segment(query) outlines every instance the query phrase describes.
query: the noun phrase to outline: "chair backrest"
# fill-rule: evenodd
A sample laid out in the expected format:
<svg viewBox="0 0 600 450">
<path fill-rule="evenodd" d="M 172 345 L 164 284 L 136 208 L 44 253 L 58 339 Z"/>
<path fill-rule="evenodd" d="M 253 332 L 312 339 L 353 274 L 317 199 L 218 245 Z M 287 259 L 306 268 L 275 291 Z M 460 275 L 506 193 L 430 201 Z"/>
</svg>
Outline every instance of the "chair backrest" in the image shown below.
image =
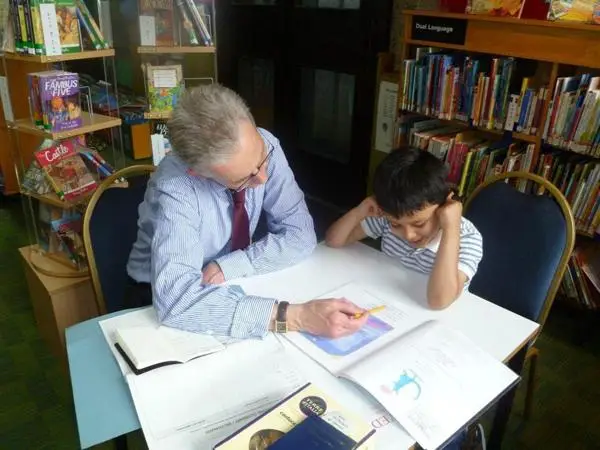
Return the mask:
<svg viewBox="0 0 600 450">
<path fill-rule="evenodd" d="M 524 172 L 509 172 L 492 177 L 476 189 L 466 203 L 464 216 L 472 222 L 483 235 L 483 257 L 476 274 L 470 284 L 470 291 L 494 303 L 543 325 L 545 321 L 567 266 L 575 242 L 575 225 L 571 209 L 562 193 L 552 184 L 542 177 Z M 505 180 L 524 180 L 532 181 L 532 192 L 541 192 L 534 187 L 541 187 L 550 195 L 524 194 Z"/>
<path fill-rule="evenodd" d="M 99 312 L 103 314 L 124 309 L 124 293 L 127 281 L 126 265 L 133 245 L 137 237 L 138 225 L 138 208 L 144 197 L 148 178 L 156 167 L 149 165 L 135 165 L 118 171 L 103 181 L 91 197 L 85 213 L 83 225 L 83 237 L 90 274 Z M 120 185 L 113 183 L 119 179 L 126 179 L 128 183 Z"/>
</svg>

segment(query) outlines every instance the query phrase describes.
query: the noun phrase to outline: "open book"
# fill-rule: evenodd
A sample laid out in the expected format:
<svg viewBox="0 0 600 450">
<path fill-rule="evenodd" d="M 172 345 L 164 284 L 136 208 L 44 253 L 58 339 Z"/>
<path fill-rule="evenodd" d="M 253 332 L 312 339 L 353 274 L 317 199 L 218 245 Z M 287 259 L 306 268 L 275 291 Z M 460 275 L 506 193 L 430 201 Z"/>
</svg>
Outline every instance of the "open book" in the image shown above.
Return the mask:
<svg viewBox="0 0 600 450">
<path fill-rule="evenodd" d="M 160 325 L 156 319 L 154 309 L 151 307 L 129 313 L 121 317 L 122 325 L 116 328 L 113 335 L 115 347 L 133 372 L 137 375 L 162 366 L 180 363 L 184 363 L 196 358 L 225 349 L 225 345 L 214 337 L 209 335 L 188 332 Z"/>
<path fill-rule="evenodd" d="M 433 449 L 443 446 L 500 396 L 518 382 L 519 377 L 506 366 L 479 348 L 465 336 L 435 320 L 411 321 L 394 305 L 376 298 L 355 284 L 351 283 L 323 297 L 344 297 L 366 308 L 372 307 L 371 301 L 387 306 L 380 316 L 375 315 L 370 318 L 364 329 L 352 336 L 339 339 L 325 339 L 299 333 L 289 333 L 286 337 L 317 362 L 339 377 L 347 379 L 358 385 L 378 401 L 424 449 Z"/>
</svg>

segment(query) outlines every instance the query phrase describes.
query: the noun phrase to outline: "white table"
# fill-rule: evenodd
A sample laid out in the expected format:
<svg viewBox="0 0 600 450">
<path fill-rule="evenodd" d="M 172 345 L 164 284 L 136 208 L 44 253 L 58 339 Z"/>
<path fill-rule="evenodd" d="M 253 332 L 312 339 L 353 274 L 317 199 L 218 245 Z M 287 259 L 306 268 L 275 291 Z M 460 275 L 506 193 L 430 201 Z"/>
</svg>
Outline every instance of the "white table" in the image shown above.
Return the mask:
<svg viewBox="0 0 600 450">
<path fill-rule="evenodd" d="M 383 254 L 363 244 L 356 244 L 345 249 L 331 249 L 321 244 L 312 256 L 296 266 L 272 273 L 238 281 L 248 294 L 261 295 L 296 302 L 318 298 L 344 284 L 356 281 L 373 292 L 398 299 L 403 310 L 426 319 L 436 319 L 460 331 L 497 359 L 505 361 L 527 344 L 538 330 L 538 325 L 467 292 L 445 311 L 433 311 L 426 308 L 426 276 L 408 270 Z M 134 430 L 139 426 L 129 391 L 116 363 L 113 358 L 98 326 L 98 318 L 67 330 L 68 351 L 76 414 L 82 447 L 97 444 Z M 312 373 L 323 388 L 343 392 L 345 398 L 358 400 L 365 394 L 342 382 L 314 363 L 292 345 L 287 343 L 290 353 L 299 365 L 310 365 Z M 415 443 L 396 423 L 390 424 L 390 419 L 386 412 L 373 410 L 370 419 L 374 427 L 378 429 L 378 441 L 386 436 L 393 436 L 392 449 L 408 448 Z"/>
</svg>

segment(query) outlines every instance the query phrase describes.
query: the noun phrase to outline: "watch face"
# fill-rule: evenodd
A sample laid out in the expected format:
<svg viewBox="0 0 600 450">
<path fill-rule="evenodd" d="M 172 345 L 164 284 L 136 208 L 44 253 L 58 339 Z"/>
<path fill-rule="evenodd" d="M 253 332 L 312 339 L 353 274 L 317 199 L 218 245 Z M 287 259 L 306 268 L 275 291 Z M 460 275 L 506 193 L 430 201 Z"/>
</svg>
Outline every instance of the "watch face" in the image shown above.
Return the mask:
<svg viewBox="0 0 600 450">
<path fill-rule="evenodd" d="M 286 333 L 287 331 L 287 322 L 282 322 L 276 321 L 275 328 L 276 328 L 276 332 L 281 333 Z"/>
</svg>

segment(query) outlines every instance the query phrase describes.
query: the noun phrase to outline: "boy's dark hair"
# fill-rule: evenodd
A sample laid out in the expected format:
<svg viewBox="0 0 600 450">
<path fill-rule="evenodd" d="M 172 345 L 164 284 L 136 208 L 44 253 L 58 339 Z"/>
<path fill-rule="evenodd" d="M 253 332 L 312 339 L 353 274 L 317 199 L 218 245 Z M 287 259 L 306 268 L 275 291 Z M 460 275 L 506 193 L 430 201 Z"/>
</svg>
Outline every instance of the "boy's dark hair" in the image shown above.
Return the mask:
<svg viewBox="0 0 600 450">
<path fill-rule="evenodd" d="M 411 147 L 406 147 L 393 150 L 379 165 L 375 171 L 373 183 L 374 197 L 379 207 L 386 213 L 396 217 L 409 216 L 421 210 L 428 205 L 439 205 L 444 204 L 450 191 L 446 181 L 447 171 L 443 162 L 429 152 Z"/>
</svg>

